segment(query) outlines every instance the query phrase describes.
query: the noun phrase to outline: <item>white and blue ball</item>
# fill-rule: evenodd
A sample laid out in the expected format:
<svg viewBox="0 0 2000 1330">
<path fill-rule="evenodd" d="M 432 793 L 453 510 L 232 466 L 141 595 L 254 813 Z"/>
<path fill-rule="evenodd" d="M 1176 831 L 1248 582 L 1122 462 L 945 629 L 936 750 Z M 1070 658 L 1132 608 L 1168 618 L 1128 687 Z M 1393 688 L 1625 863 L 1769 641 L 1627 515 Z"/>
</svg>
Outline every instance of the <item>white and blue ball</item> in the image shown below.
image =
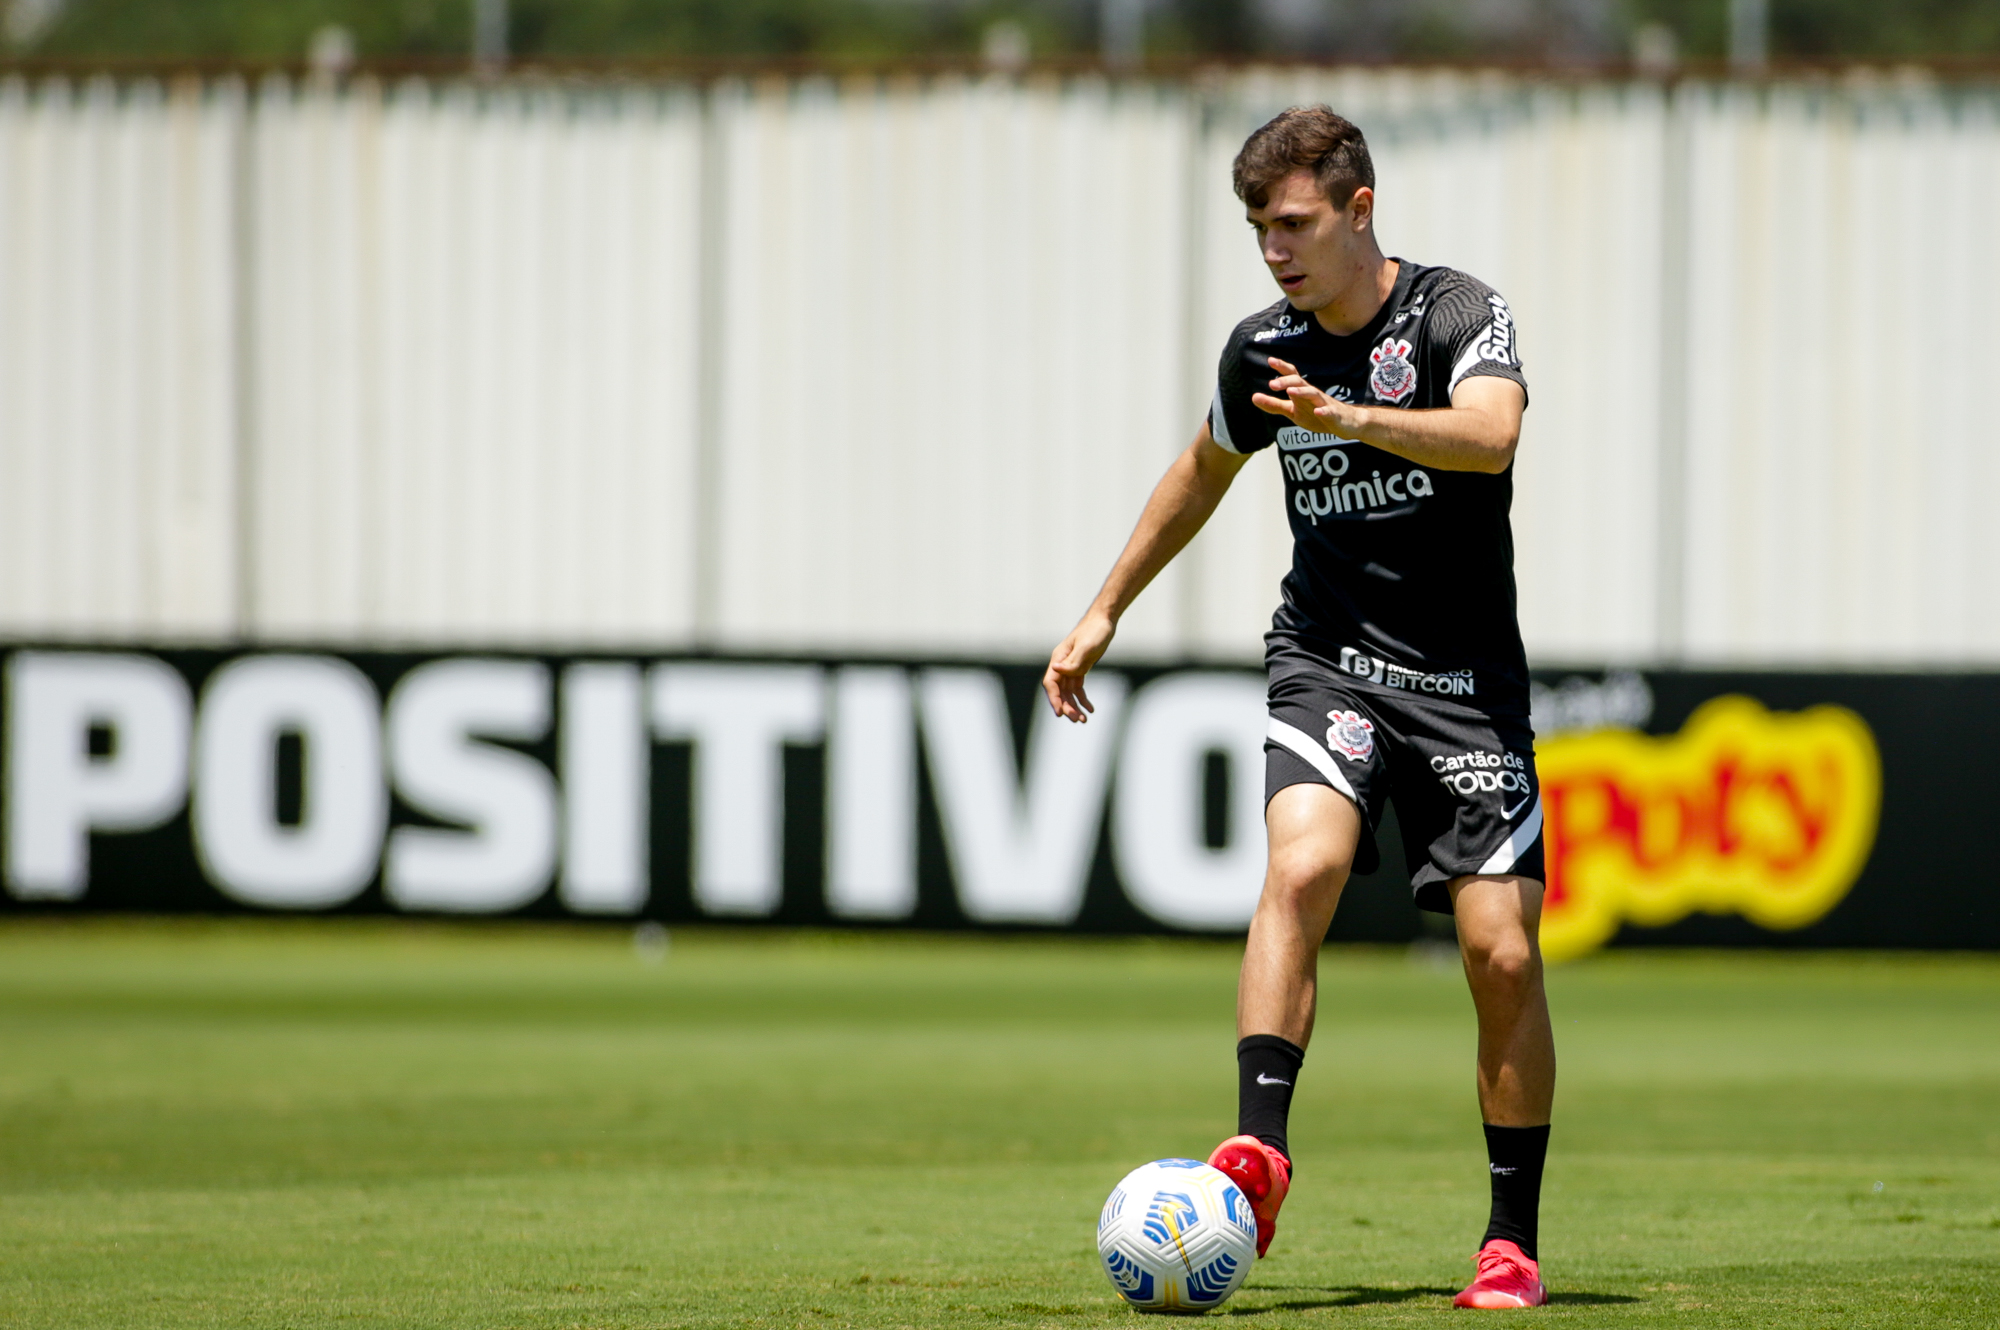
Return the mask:
<svg viewBox="0 0 2000 1330">
<path fill-rule="evenodd" d="M 1141 1311 L 1200 1312 L 1219 1307 L 1244 1281 L 1256 1254 L 1256 1222 L 1247 1197 L 1226 1175 L 1204 1163 L 1187 1159 L 1165 1159 L 1146 1164 L 1127 1175 L 1112 1191 L 1100 1215 L 1096 1240 L 1106 1274 L 1124 1302 Z"/>
</svg>

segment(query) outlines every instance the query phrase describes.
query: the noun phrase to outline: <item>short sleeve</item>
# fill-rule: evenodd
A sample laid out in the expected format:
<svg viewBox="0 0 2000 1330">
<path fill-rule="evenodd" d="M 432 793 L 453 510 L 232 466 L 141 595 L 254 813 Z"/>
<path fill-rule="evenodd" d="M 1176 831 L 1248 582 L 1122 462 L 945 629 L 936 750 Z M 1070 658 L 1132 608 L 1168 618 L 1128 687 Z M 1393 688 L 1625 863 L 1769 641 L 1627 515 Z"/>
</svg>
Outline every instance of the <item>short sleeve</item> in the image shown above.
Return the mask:
<svg viewBox="0 0 2000 1330">
<path fill-rule="evenodd" d="M 1433 307 L 1428 333 L 1437 341 L 1441 360 L 1449 366 L 1445 391 L 1446 398 L 1466 379 L 1478 376 L 1502 377 L 1527 388 L 1521 365 L 1515 319 L 1506 301 L 1497 292 L 1462 274 L 1453 274 L 1457 279 L 1439 293 Z"/>
<path fill-rule="evenodd" d="M 1273 437 L 1263 418 L 1250 402 L 1253 392 L 1246 360 L 1246 348 L 1249 343 L 1244 328 L 1239 328 L 1229 339 L 1218 365 L 1216 391 L 1210 407 L 1208 420 L 1211 436 L 1217 445 L 1229 452 L 1248 455 L 1267 447 Z"/>
</svg>

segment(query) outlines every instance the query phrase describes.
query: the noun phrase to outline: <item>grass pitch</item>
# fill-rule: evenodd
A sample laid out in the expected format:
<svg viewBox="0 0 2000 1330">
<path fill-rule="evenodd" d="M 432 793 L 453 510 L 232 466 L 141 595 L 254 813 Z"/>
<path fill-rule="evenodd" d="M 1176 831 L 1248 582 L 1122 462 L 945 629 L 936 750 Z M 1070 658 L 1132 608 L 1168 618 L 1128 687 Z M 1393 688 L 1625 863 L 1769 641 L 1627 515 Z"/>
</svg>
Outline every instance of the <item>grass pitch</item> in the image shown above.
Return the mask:
<svg viewBox="0 0 2000 1330">
<path fill-rule="evenodd" d="M 1237 948 L 1207 943 L 818 937 L 678 931 L 665 958 L 647 961 L 620 930 L 319 922 L 10 924 L 0 928 L 1 1323 L 23 1327 L 1134 1326 L 1096 1266 L 1091 1231 L 1102 1196 L 1126 1169 L 1154 1156 L 1203 1153 L 1233 1125 L 1232 997 Z M 1542 1233 L 1555 1322 L 1617 1326 L 1990 1326 L 2000 1321 L 2000 959 L 1624 954 L 1559 969 L 1550 981 L 1563 1066 Z M 1484 1220 L 1485 1174 L 1471 1085 L 1472 1017 L 1457 970 L 1382 951 L 1329 951 L 1323 962 L 1323 1014 L 1294 1111 L 1300 1174 L 1273 1252 L 1224 1312 L 1265 1327 L 1418 1323 L 1446 1318 Z"/>
</svg>

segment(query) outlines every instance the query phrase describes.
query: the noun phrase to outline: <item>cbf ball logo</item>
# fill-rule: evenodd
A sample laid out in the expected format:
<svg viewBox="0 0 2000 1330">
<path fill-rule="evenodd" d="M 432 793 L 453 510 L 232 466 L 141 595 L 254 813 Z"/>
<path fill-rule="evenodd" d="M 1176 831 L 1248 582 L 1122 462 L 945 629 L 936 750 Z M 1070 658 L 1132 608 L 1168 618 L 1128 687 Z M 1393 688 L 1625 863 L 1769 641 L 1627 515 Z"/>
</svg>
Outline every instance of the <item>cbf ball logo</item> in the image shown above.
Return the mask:
<svg viewBox="0 0 2000 1330">
<path fill-rule="evenodd" d="M 1332 723 L 1327 732 L 1326 741 L 1328 748 L 1356 762 L 1366 761 L 1373 752 L 1373 723 L 1356 712 L 1336 710 L 1327 713 Z"/>
<path fill-rule="evenodd" d="M 1417 382 L 1416 368 L 1408 357 L 1412 348 L 1409 341 L 1390 337 L 1371 352 L 1372 370 L 1370 380 L 1371 389 L 1377 397 L 1385 401 L 1398 402 L 1413 393 Z"/>
</svg>

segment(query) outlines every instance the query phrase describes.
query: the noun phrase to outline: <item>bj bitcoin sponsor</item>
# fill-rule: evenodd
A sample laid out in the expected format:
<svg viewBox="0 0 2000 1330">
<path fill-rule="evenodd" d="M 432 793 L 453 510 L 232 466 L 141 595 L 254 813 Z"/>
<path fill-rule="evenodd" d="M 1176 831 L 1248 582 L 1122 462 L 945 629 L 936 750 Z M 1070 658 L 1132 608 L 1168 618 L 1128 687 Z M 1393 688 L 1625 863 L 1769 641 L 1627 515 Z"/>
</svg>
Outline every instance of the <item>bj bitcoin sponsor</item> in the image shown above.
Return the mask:
<svg viewBox="0 0 2000 1330">
<path fill-rule="evenodd" d="M 1339 668 L 1344 673 L 1392 688 L 1449 696 L 1471 696 L 1475 691 L 1474 677 L 1470 669 L 1441 673 L 1426 673 L 1395 664 L 1348 647 L 1342 647 Z"/>
</svg>

